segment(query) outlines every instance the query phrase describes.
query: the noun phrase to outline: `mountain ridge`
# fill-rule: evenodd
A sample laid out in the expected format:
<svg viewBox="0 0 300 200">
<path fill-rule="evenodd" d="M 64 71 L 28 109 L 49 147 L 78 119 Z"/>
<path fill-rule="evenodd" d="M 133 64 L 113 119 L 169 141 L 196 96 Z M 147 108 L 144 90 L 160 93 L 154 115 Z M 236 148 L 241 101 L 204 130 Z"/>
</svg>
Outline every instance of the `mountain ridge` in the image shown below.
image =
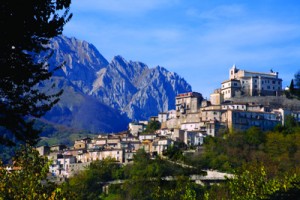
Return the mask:
<svg viewBox="0 0 300 200">
<path fill-rule="evenodd" d="M 192 91 L 191 87 L 184 79 L 174 72 L 170 72 L 163 67 L 157 66 L 153 68 L 149 68 L 145 63 L 138 61 L 128 61 L 120 55 L 116 56 L 109 62 L 104 58 L 93 44 L 73 38 L 69 38 L 65 36 L 59 36 L 52 40 L 50 47 L 53 51 L 53 55 L 48 62 L 50 71 L 59 63 L 64 63 L 63 67 L 59 70 L 55 71 L 53 76 L 50 81 L 56 82 L 60 89 L 65 91 L 60 102 L 43 118 L 50 121 L 63 124 L 67 126 L 73 126 L 94 132 L 112 132 L 121 131 L 127 129 L 126 122 L 137 120 L 146 120 L 151 116 L 156 115 L 160 112 L 166 111 L 175 108 L 175 98 L 177 94 Z M 116 119 L 120 121 L 124 121 L 126 123 L 116 123 Z M 58 120 L 60 114 L 62 119 Z"/>
</svg>

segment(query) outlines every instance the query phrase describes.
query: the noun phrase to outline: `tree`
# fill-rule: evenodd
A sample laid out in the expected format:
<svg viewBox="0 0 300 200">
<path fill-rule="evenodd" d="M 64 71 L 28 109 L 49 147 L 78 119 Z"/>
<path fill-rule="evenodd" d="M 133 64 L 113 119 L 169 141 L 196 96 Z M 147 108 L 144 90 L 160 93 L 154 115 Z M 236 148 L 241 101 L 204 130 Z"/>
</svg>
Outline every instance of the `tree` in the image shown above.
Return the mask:
<svg viewBox="0 0 300 200">
<path fill-rule="evenodd" d="M 17 153 L 14 159 L 13 171 L 8 171 L 0 162 L 0 199 L 63 199 L 66 197 L 70 196 L 71 193 L 62 191 L 62 188 L 51 182 L 47 180 L 47 175 L 49 172 L 49 165 L 52 163 L 45 157 L 40 157 L 38 151 L 29 146 L 23 146 Z"/>
<path fill-rule="evenodd" d="M 295 93 L 294 81 L 292 78 L 289 88 L 290 93 L 293 94 Z"/>
<path fill-rule="evenodd" d="M 183 149 L 186 149 L 187 147 L 185 143 L 184 142 L 180 142 L 176 141 L 175 140 L 174 145 L 169 146 L 163 153 L 163 155 L 168 157 L 171 160 L 175 161 L 179 161 L 184 159 L 183 153 Z"/>
<path fill-rule="evenodd" d="M 148 133 L 153 133 L 157 130 L 160 129 L 161 125 L 159 121 L 150 121 L 146 127 L 146 130 L 143 132 Z"/>
<path fill-rule="evenodd" d="M 295 170 L 287 172 L 282 175 L 270 176 L 270 172 L 261 164 L 247 164 L 237 171 L 234 177 L 223 184 L 215 186 L 210 189 L 206 191 L 204 199 L 225 199 L 240 200 L 245 199 L 249 200 L 266 199 L 298 199 L 300 193 L 300 189 L 299 185 L 300 181 L 299 171 Z"/>
<path fill-rule="evenodd" d="M 300 71 L 296 72 L 294 76 L 295 84 L 296 88 L 299 89 L 300 89 Z"/>
<path fill-rule="evenodd" d="M 45 62 L 51 55 L 48 50 L 47 44 L 49 43 L 50 39 L 62 33 L 63 27 L 71 18 L 73 14 L 69 14 L 69 7 L 72 0 L 25 0 L 21 1 L 13 0 L 2 0 L 0 8 L 0 25 L 1 29 L 0 36 L 1 37 L 0 44 L 0 64 L 1 68 L 0 79 L 0 144 L 9 145 L 15 145 L 17 141 L 25 142 L 32 145 L 36 143 L 38 139 L 39 131 L 33 128 L 34 120 L 32 119 L 43 115 L 57 102 L 62 91 L 50 93 L 40 91 L 37 87 L 38 84 L 50 78 L 54 70 L 48 72 L 48 67 Z M 42 59 L 36 60 L 42 52 L 48 52 Z"/>
<path fill-rule="evenodd" d="M 122 166 L 118 163 L 117 163 L 115 159 L 109 158 L 105 158 L 107 159 L 101 160 L 93 161 L 88 168 L 82 171 L 75 176 L 72 176 L 65 184 L 63 188 L 63 192 L 68 192 L 72 194 L 76 194 L 70 199 L 97 199 L 102 193 L 102 187 L 107 183 L 105 182 L 111 181 L 115 179 L 122 179 Z"/>
</svg>

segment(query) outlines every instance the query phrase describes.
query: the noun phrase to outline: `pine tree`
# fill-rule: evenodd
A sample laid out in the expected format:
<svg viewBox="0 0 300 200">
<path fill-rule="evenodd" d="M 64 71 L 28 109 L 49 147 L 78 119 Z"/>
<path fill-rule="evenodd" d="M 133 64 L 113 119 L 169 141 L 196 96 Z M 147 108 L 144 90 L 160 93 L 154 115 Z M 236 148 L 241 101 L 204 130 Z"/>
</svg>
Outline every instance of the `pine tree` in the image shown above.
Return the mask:
<svg viewBox="0 0 300 200">
<path fill-rule="evenodd" d="M 63 30 L 63 26 L 71 19 L 72 15 L 68 11 L 72 0 L 24 0 L 20 1 L 14 0 L 2 0 L 0 7 L 0 25 L 1 29 L 0 34 L 0 64 L 1 68 L 0 79 L 0 144 L 9 145 L 15 145 L 17 141 L 23 142 L 33 145 L 38 141 L 39 135 L 39 131 L 34 129 L 34 118 L 43 116 L 59 99 L 60 92 L 44 92 L 38 89 L 37 85 L 50 78 L 54 71 L 48 71 L 48 67 L 45 63 L 51 54 L 47 45 L 52 38 L 61 34 Z M 41 52 L 48 52 L 44 58 L 36 61 Z"/>
</svg>

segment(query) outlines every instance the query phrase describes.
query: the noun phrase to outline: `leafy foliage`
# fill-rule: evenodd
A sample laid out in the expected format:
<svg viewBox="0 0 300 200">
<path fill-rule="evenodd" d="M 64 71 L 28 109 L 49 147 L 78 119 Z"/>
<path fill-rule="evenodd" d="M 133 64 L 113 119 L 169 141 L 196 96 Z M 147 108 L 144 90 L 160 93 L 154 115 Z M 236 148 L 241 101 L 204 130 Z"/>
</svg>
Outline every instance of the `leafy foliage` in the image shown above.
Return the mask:
<svg viewBox="0 0 300 200">
<path fill-rule="evenodd" d="M 4 165 L 1 165 L 0 172 L 1 179 L 0 180 L 0 199 L 63 199 L 70 195 L 70 193 L 63 192 L 61 188 L 53 183 L 48 181 L 47 177 L 49 170 L 49 166 L 51 163 L 48 159 L 44 157 L 40 157 L 38 151 L 29 146 L 22 146 L 14 158 L 14 163 L 13 167 L 14 171 L 8 171 Z"/>
<path fill-rule="evenodd" d="M 259 164 L 248 164 L 236 171 L 236 176 L 232 179 L 231 179 L 226 183 L 220 186 L 216 186 L 206 191 L 205 199 L 225 199 L 240 200 L 245 199 L 249 200 L 266 199 L 297 199 L 297 197 L 300 193 L 299 180 L 300 182 L 300 176 L 299 172 L 293 171 L 288 171 L 282 175 L 279 175 L 275 177 L 271 175 L 270 171 L 266 169 L 263 165 Z"/>
<path fill-rule="evenodd" d="M 292 117 L 288 117 L 285 126 L 277 126 L 274 131 L 262 132 L 255 128 L 252 128 L 245 132 L 235 132 L 224 139 L 218 138 L 208 138 L 205 145 L 205 151 L 201 159 L 203 166 L 231 172 L 236 174 L 235 178 L 231 179 L 227 183 L 217 186 L 211 187 L 205 194 L 205 199 L 296 199 L 300 192 L 299 182 L 300 178 L 300 137 L 299 126 Z"/>
<path fill-rule="evenodd" d="M 121 167 L 115 160 L 109 158 L 100 161 L 96 161 L 92 162 L 88 168 L 73 177 L 69 179 L 69 181 L 65 183 L 64 187 L 64 191 L 67 191 L 73 193 L 72 199 L 98 199 L 102 193 L 102 188 L 106 182 L 111 181 L 117 179 L 121 179 L 123 175 Z"/>
<path fill-rule="evenodd" d="M 155 159 L 151 159 L 149 154 L 148 154 L 141 148 L 134 157 L 134 163 L 123 166 L 110 159 L 94 162 L 84 171 L 69 179 L 69 181 L 64 184 L 63 191 L 71 192 L 75 195 L 71 199 L 194 199 L 201 196 L 203 192 L 200 186 L 190 182 L 188 175 L 197 173 L 194 169 L 184 168 L 159 158 Z M 162 177 L 174 176 L 174 181 L 169 181 L 163 180 Z M 106 193 L 102 190 L 104 186 L 108 186 L 108 193 Z"/>
<path fill-rule="evenodd" d="M 187 149 L 187 145 L 183 142 L 181 142 L 175 141 L 174 144 L 167 148 L 163 153 L 163 155 L 168 157 L 171 160 L 176 161 L 180 161 L 184 160 L 183 151 L 185 149 Z"/>
<path fill-rule="evenodd" d="M 161 125 L 159 121 L 149 121 L 148 125 L 146 127 L 145 131 L 142 133 L 154 133 L 155 131 L 160 129 Z"/>
<path fill-rule="evenodd" d="M 122 193 L 124 199 L 193 199 L 197 197 L 201 196 L 202 192 L 201 187 L 190 182 L 188 175 L 195 174 L 199 171 L 189 168 L 184 168 L 168 161 L 163 160 L 159 158 L 154 159 L 150 159 L 150 156 L 145 151 L 141 149 L 137 153 L 134 157 L 134 161 L 132 165 L 127 165 L 124 170 L 127 180 L 124 184 Z M 164 177 L 168 177 L 171 176 L 175 178 L 173 181 L 168 181 L 161 179 Z"/>
<path fill-rule="evenodd" d="M 42 116 L 46 112 L 56 103 L 61 92 L 51 93 L 42 92 L 36 88 L 37 84 L 50 78 L 53 72 L 49 72 L 45 63 L 50 54 L 37 63 L 36 58 L 42 51 L 47 51 L 47 45 L 50 39 L 62 33 L 63 27 L 70 19 L 71 15 L 68 14 L 71 0 L 64 1 L 58 0 L 51 1 L 45 0 L 26 0 L 22 1 L 10 0 L 5 0 L 1 2 L 0 26 L 3 27 L 0 34 L 1 38 L 0 45 L 1 52 L 0 57 L 0 64 L 2 71 L 0 75 L 0 130 L 2 133 L 0 136 L 0 142 L 5 145 L 15 145 L 17 140 L 28 143 L 32 145 L 36 143 L 38 139 L 39 131 L 33 128 L 34 121 L 32 118 Z"/>
<path fill-rule="evenodd" d="M 295 85 L 297 89 L 300 89 L 300 71 L 296 72 L 294 75 Z"/>
</svg>

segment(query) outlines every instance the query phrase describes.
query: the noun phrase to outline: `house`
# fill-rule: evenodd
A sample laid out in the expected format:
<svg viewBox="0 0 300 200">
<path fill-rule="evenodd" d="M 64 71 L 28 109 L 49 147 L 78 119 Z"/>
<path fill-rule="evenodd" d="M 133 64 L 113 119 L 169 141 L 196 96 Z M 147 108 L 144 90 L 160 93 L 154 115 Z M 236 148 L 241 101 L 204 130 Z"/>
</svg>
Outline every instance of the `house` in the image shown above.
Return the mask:
<svg viewBox="0 0 300 200">
<path fill-rule="evenodd" d="M 241 94 L 241 88 L 242 88 L 240 80 L 234 79 L 229 79 L 231 80 L 227 80 L 221 83 L 221 94 L 223 94 L 223 98 L 225 99 L 229 99 L 236 96 Z"/>
<path fill-rule="evenodd" d="M 78 156 L 78 160 L 81 162 L 85 163 L 86 162 L 90 162 L 98 160 L 102 160 L 107 158 L 111 158 L 121 163 L 123 159 L 123 153 L 122 149 L 116 149 L 108 147 L 104 149 L 90 149 L 88 152 Z"/>
<path fill-rule="evenodd" d="M 158 116 L 151 116 L 150 119 L 150 121 L 159 121 L 158 118 Z"/>
<path fill-rule="evenodd" d="M 150 134 L 140 134 L 138 138 L 139 138 L 140 141 L 147 140 L 154 140 L 157 136 L 157 135 L 153 133 L 148 133 Z"/>
<path fill-rule="evenodd" d="M 158 121 L 161 123 L 166 122 L 168 118 L 168 112 L 160 112 L 158 115 Z"/>
<path fill-rule="evenodd" d="M 51 165 L 50 166 L 49 170 L 52 174 L 52 176 L 60 176 L 68 178 L 69 177 L 71 172 L 69 169 L 70 164 L 76 163 L 76 157 L 71 155 L 61 155 L 54 159 Z"/>
<path fill-rule="evenodd" d="M 50 151 L 50 147 L 47 145 L 42 145 L 44 146 L 40 146 L 35 149 L 39 152 L 39 153 L 41 156 L 45 156 L 49 155 Z"/>
<path fill-rule="evenodd" d="M 67 146 L 63 144 L 57 144 L 59 145 L 54 145 L 50 146 L 50 152 L 57 152 L 62 151 L 67 148 Z"/>
<path fill-rule="evenodd" d="M 89 143 L 91 143 L 91 138 L 87 137 L 86 138 L 82 138 L 82 139 L 75 140 L 74 148 L 77 149 L 87 149 Z"/>
<path fill-rule="evenodd" d="M 207 136 L 203 134 L 199 131 L 185 131 L 185 138 L 184 142 L 188 145 L 193 146 L 199 146 L 203 144 L 204 140 L 204 137 Z"/>
<path fill-rule="evenodd" d="M 152 147 L 153 154 L 158 155 L 162 155 L 164 151 L 168 149 L 168 147 L 169 147 L 175 142 L 169 138 L 165 137 L 158 137 L 160 138 L 156 138 L 153 142 L 153 147 L 152 145 L 153 149 Z"/>
<path fill-rule="evenodd" d="M 140 133 L 141 133 L 145 130 L 146 126 L 144 123 L 140 123 L 132 122 L 130 123 L 129 124 L 129 131 L 132 135 L 136 136 Z"/>
<path fill-rule="evenodd" d="M 201 106 L 201 102 L 203 99 L 202 95 L 200 93 L 194 92 L 187 92 L 189 93 L 178 94 L 176 97 L 175 103 L 176 109 L 176 117 L 181 117 L 179 116 L 188 113 L 196 113 L 200 107 Z"/>
<path fill-rule="evenodd" d="M 141 141 L 140 149 L 144 149 L 146 153 L 152 153 L 153 151 L 153 142 L 154 141 L 150 140 L 144 139 L 146 140 Z"/>
</svg>

